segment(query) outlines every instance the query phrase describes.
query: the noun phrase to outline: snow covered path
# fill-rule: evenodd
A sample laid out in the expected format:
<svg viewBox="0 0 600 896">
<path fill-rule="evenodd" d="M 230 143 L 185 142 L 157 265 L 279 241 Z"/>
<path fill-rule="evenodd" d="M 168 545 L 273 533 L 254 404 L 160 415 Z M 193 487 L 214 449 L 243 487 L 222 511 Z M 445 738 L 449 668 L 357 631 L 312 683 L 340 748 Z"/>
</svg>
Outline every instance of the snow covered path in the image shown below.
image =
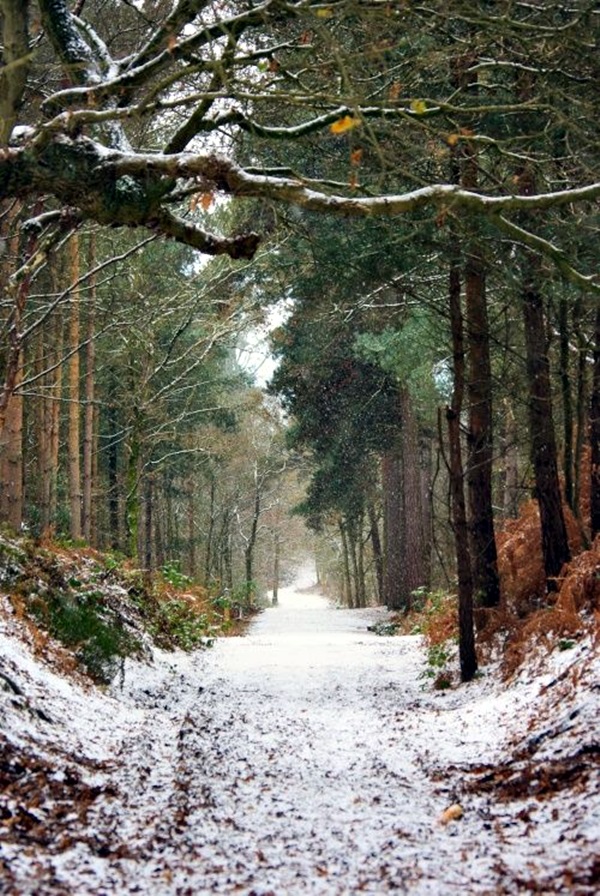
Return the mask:
<svg viewBox="0 0 600 896">
<path fill-rule="evenodd" d="M 144 894 L 178 896 L 214 893 L 272 896 L 404 893 L 419 894 L 596 893 L 593 861 L 600 831 L 600 803 L 597 773 L 588 796 L 570 791 L 559 799 L 538 798 L 534 787 L 509 800 L 470 788 L 473 766 L 482 774 L 505 758 L 506 736 L 526 728 L 537 683 L 506 690 L 480 680 L 450 693 L 433 693 L 423 690 L 423 655 L 416 637 L 377 638 L 366 626 L 384 614 L 377 610 L 353 611 L 335 609 L 312 590 L 282 589 L 279 606 L 263 612 L 246 637 L 220 640 L 213 651 L 164 659 L 142 675 L 141 666 L 130 666 L 122 689 L 112 697 L 83 698 L 72 730 L 93 729 L 95 765 L 89 783 L 99 782 L 100 795 L 86 806 L 85 825 L 80 829 L 74 816 L 69 839 L 32 850 L 5 849 L 8 894 Z M 440 824 L 441 812 L 457 801 L 465 808 L 463 819 Z M 594 709 L 587 702 L 578 709 L 582 727 L 594 736 Z"/>
</svg>

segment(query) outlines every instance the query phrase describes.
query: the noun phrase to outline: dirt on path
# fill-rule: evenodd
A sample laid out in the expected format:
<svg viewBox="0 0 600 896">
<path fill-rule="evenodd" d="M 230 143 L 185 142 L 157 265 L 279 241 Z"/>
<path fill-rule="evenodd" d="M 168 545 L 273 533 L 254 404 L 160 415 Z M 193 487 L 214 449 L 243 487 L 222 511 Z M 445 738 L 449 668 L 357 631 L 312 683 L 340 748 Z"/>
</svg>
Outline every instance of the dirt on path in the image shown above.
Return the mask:
<svg viewBox="0 0 600 896">
<path fill-rule="evenodd" d="M 260 614 L 246 637 L 220 640 L 214 649 L 191 657 L 162 655 L 149 670 L 133 663 L 112 696 L 66 693 L 58 682 L 46 682 L 45 705 L 54 718 L 65 712 L 64 734 L 45 742 L 42 753 L 51 777 L 78 774 L 65 824 L 50 826 L 51 798 L 32 811 L 39 824 L 21 837 L 0 838 L 4 892 L 19 894 L 148 894 L 178 896 L 214 893 L 272 896 L 404 893 L 431 894 L 595 893 L 599 868 L 595 861 L 600 824 L 600 787 L 593 749 L 596 706 L 591 703 L 592 688 L 554 702 L 562 713 L 533 711 L 532 701 L 567 665 L 507 690 L 484 678 L 450 693 L 435 693 L 423 686 L 424 655 L 418 637 L 379 638 L 366 627 L 386 614 L 380 610 L 337 610 L 305 582 L 281 592 L 279 605 Z M 549 732 L 545 739 L 553 753 L 523 754 L 522 744 L 535 717 Z M 41 749 L 40 724 L 20 736 L 22 745 Z M 45 684 L 33 667 L 29 668 L 31 701 Z M 556 782 L 540 790 L 540 769 L 554 768 Z M 578 679 L 594 673 L 583 649 Z M 459 803 L 463 817 L 447 821 L 442 813 Z M 574 711 L 571 728 L 559 733 L 561 719 Z M 556 763 L 562 758 L 572 777 L 560 777 Z M 581 755 L 579 773 L 568 758 Z M 505 789 L 510 782 L 521 782 L 512 793 Z"/>
</svg>

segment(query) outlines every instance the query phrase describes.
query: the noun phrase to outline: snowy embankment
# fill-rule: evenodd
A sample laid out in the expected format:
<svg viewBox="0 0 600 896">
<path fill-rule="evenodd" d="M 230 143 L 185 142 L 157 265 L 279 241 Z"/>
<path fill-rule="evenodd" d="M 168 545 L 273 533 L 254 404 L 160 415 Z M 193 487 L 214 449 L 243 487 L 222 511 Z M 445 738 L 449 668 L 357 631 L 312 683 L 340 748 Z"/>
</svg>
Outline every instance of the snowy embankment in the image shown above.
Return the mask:
<svg viewBox="0 0 600 896">
<path fill-rule="evenodd" d="M 545 659 L 536 673 L 529 667 L 508 687 L 490 674 L 448 693 L 426 691 L 423 681 L 424 658 L 418 637 L 379 638 L 366 627 L 386 615 L 381 610 L 341 611 L 301 586 L 281 592 L 280 605 L 261 614 L 246 638 L 221 639 L 213 650 L 192 655 L 159 653 L 150 667 L 128 660 L 123 679 L 108 694 L 57 673 L 34 659 L 5 608 L 0 613 L 0 724 L 1 728 L 0 891 L 13 894 L 256 894 L 378 894 L 395 891 L 418 894 L 596 893 L 599 879 L 600 803 L 598 748 L 600 697 L 598 656 L 589 641 Z M 463 816 L 444 823 L 443 812 L 458 803 Z"/>
</svg>

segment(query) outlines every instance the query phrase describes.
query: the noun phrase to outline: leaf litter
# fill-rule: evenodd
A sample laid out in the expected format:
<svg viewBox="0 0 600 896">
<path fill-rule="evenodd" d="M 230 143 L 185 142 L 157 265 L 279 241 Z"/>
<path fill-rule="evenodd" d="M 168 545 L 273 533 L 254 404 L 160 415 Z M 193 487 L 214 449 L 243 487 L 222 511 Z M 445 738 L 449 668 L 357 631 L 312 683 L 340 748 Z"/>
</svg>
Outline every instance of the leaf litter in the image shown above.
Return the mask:
<svg viewBox="0 0 600 896">
<path fill-rule="evenodd" d="M 109 689 L 100 689 L 49 667 L 31 653 L 5 603 L 0 616 L 0 891 L 9 894 L 245 894 L 249 896 L 368 893 L 595 894 L 600 878 L 599 666 L 597 646 L 588 638 L 524 667 L 508 685 L 494 667 L 478 680 L 446 692 L 430 691 L 423 684 L 424 653 L 420 636 L 378 637 L 370 628 L 390 622 L 384 609 L 337 610 L 313 589 L 308 572 L 253 623 L 247 636 L 221 639 L 213 650 L 190 654 L 155 651 L 152 664 L 127 659 L 121 678 Z"/>
</svg>

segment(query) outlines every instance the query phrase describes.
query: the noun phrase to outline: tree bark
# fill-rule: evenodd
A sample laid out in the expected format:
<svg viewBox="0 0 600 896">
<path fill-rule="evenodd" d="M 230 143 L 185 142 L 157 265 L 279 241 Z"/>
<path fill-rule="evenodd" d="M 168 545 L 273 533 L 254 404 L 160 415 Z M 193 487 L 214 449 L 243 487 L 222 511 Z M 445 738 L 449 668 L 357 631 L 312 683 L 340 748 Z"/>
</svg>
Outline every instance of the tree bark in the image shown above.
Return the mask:
<svg viewBox="0 0 600 896">
<path fill-rule="evenodd" d="M 390 609 L 404 609 L 402 586 L 402 540 L 403 536 L 402 515 L 401 468 L 400 446 L 387 450 L 382 458 L 381 467 L 383 498 L 384 526 L 384 603 Z"/>
<path fill-rule="evenodd" d="M 528 393 L 529 432 L 531 460 L 535 478 L 535 493 L 540 512 L 542 550 L 548 590 L 557 588 L 556 578 L 570 556 L 559 481 L 557 448 L 553 415 L 550 367 L 547 347 L 544 303 L 540 285 L 542 278 L 540 257 L 528 248 L 522 251 L 523 280 L 521 299 L 525 338 Z M 536 177 L 532 162 L 523 166 L 518 174 L 519 194 L 524 197 L 534 195 L 536 190 Z M 532 70 L 521 70 L 516 77 L 519 99 L 526 102 L 534 96 L 536 76 Z"/>
<path fill-rule="evenodd" d="M 145 477 L 144 500 L 144 569 L 148 572 L 153 571 L 153 526 L 154 504 L 154 483 L 152 473 L 147 473 Z"/>
<path fill-rule="evenodd" d="M 187 512 L 188 534 L 188 574 L 195 580 L 197 563 L 196 550 L 197 544 L 195 526 L 195 502 L 194 479 L 190 476 L 187 482 Z"/>
<path fill-rule="evenodd" d="M 464 489 L 464 479 L 460 430 L 460 419 L 464 394 L 465 372 L 465 359 L 460 274 L 457 265 L 452 265 L 449 274 L 449 306 L 451 326 L 454 381 L 451 404 L 446 409 L 448 432 L 451 511 L 456 553 L 459 612 L 459 648 L 461 679 L 466 682 L 472 679 L 478 667 L 475 647 L 473 609 L 473 582 L 469 546 L 468 527 Z"/>
<path fill-rule="evenodd" d="M 69 343 L 70 358 L 68 364 L 68 468 L 70 519 L 70 537 L 75 540 L 82 538 L 82 500 L 80 446 L 80 330 L 79 277 L 79 238 L 75 233 L 69 242 L 70 274 L 72 281 L 70 298 Z"/>
<path fill-rule="evenodd" d="M 568 309 L 567 298 L 562 294 L 559 303 L 559 375 L 561 388 L 562 406 L 563 432 L 564 482 L 565 499 L 570 508 L 575 512 L 574 485 L 573 403 L 570 376 L 570 339 Z"/>
<path fill-rule="evenodd" d="M 591 454 L 591 535 L 593 540 L 600 532 L 600 304 L 596 310 L 593 361 L 593 374 L 590 407 L 590 432 Z"/>
<path fill-rule="evenodd" d="M 518 436 L 514 411 L 508 398 L 504 403 L 504 424 L 502 438 L 502 450 L 504 466 L 503 489 L 503 499 L 502 503 L 504 516 L 508 518 L 516 518 L 518 514 L 520 492 L 519 487 L 518 446 L 517 440 Z"/>
<path fill-rule="evenodd" d="M 374 561 L 375 566 L 378 602 L 383 602 L 384 586 L 383 587 L 384 573 L 384 562 L 378 521 L 377 516 L 373 502 L 369 502 L 368 506 L 368 510 L 370 529 L 370 535 Z"/>
<path fill-rule="evenodd" d="M 3 65 L 0 71 L 0 146 L 6 146 L 13 128 L 26 85 L 30 56 L 28 29 L 28 14 L 29 0 L 2 0 L 2 25 Z"/>
<path fill-rule="evenodd" d="M 83 460 L 82 521 L 83 536 L 88 543 L 92 543 L 93 527 L 93 504 L 95 441 L 95 405 L 95 312 L 96 290 L 95 276 L 90 282 L 89 300 L 87 304 L 87 323 L 85 357 L 86 362 L 85 377 L 85 400 L 83 442 L 82 448 Z M 91 237 L 89 265 L 93 270 L 95 262 L 95 237 L 93 233 Z"/>
<path fill-rule="evenodd" d="M 412 605 L 413 592 L 427 583 L 424 571 L 425 539 L 422 500 L 422 489 L 418 426 L 410 393 L 407 387 L 403 387 L 400 394 L 402 429 L 402 508 L 403 528 L 402 551 L 402 572 L 400 584 L 403 608 L 408 611 Z"/>
<path fill-rule="evenodd" d="M 464 275 L 465 289 L 466 333 L 468 345 L 468 374 L 467 385 L 469 408 L 469 421 L 467 439 L 467 481 L 469 505 L 469 525 L 474 601 L 485 607 L 494 607 L 500 603 L 500 586 L 498 577 L 492 494 L 493 449 L 492 381 L 486 287 L 486 270 L 480 247 L 475 234 L 465 236 L 466 257 Z M 467 142 L 462 149 L 460 185 L 471 191 L 478 191 L 479 167 L 475 149 Z M 465 56 L 459 62 L 458 83 L 474 95 L 478 94 L 478 74 L 470 69 L 471 57 Z"/>
<path fill-rule="evenodd" d="M 117 429 L 117 413 L 115 405 L 111 402 L 107 409 L 109 435 L 108 439 L 107 456 L 108 498 L 108 513 L 110 537 L 110 545 L 113 550 L 119 550 L 121 546 L 121 521 L 119 509 L 119 459 Z M 113 385 L 115 380 L 111 377 Z"/>
<path fill-rule="evenodd" d="M 352 608 L 353 604 L 352 577 L 350 559 L 350 550 L 346 526 L 341 518 L 339 524 L 342 546 L 342 561 L 343 565 L 342 570 L 343 598 L 343 602 L 347 607 Z"/>
<path fill-rule="evenodd" d="M 254 469 L 254 487 L 253 510 L 250 532 L 244 551 L 245 569 L 245 579 L 246 597 L 249 603 L 252 596 L 254 551 L 256 543 L 258 531 L 258 525 L 261 512 L 261 493 L 260 489 L 261 485 L 258 475 L 258 471 Z"/>
<path fill-rule="evenodd" d="M 469 420 L 467 439 L 468 452 L 467 461 L 467 480 L 469 500 L 469 531 L 471 551 L 474 601 L 485 607 L 494 607 L 500 603 L 500 588 L 497 569 L 497 558 L 494 525 L 492 491 L 493 444 L 492 421 L 492 378 L 489 345 L 489 332 L 483 263 L 474 252 L 468 254 L 465 269 L 465 302 L 467 322 L 469 369 L 468 376 Z"/>
<path fill-rule="evenodd" d="M 5 522 L 16 532 L 20 531 L 23 520 L 23 426 L 24 412 L 23 397 L 18 390 L 23 378 L 23 351 L 19 355 L 19 362 L 12 392 L 6 411 L 5 424 L 0 439 L 0 482 L 1 488 L 0 519 Z"/>
<path fill-rule="evenodd" d="M 570 555 L 561 497 L 551 394 L 550 365 L 547 351 L 543 302 L 537 282 L 537 259 L 529 257 L 527 263 L 528 272 L 526 276 L 522 294 L 522 301 L 526 348 L 528 387 L 529 391 L 528 402 L 531 457 L 535 478 L 535 491 L 540 510 L 543 555 L 545 572 L 549 590 L 556 589 L 556 579 L 565 563 L 570 559 Z"/>
</svg>

